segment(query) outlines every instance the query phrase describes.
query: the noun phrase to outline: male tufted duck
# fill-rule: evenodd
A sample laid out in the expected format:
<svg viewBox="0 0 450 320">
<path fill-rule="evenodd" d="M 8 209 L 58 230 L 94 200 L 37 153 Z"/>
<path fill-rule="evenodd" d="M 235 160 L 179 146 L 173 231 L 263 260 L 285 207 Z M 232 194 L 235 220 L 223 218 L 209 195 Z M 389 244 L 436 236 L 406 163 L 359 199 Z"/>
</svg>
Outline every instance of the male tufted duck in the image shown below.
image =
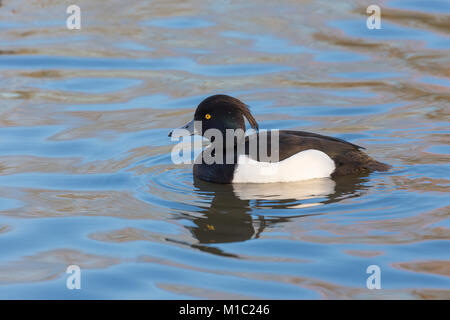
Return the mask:
<svg viewBox="0 0 450 320">
<path fill-rule="evenodd" d="M 223 147 L 224 158 L 231 151 L 225 148 L 228 142 L 226 133 L 228 129 L 245 131 L 245 117 L 256 133 L 241 139 L 232 136 L 231 162 L 211 163 L 203 160 L 203 156 L 207 151 L 210 155 L 212 150 L 205 149 L 200 156 L 201 160 L 195 162 L 193 170 L 195 176 L 202 180 L 218 183 L 256 183 L 300 181 L 310 179 L 365 173 L 373 171 L 387 171 L 390 167 L 389 165 L 376 161 L 360 150 L 364 148 L 341 139 L 303 131 L 281 130 L 276 132 L 277 139 L 275 149 L 278 159 L 261 159 L 259 150 L 262 142 L 266 150 L 273 152 L 272 147 L 274 133 L 270 131 L 263 135 L 262 131 L 258 131 L 258 124 L 250 112 L 248 106 L 236 98 L 225 95 L 215 95 L 207 98 L 200 103 L 195 112 L 193 120 L 181 128 L 186 129 L 190 135 L 197 134 L 204 136 L 209 129 L 215 129 L 221 133 L 224 140 Z M 251 142 L 256 141 L 257 152 L 252 152 Z M 193 124 L 200 124 L 202 129 L 198 129 Z M 168 136 L 173 136 L 171 131 Z M 243 146 L 242 150 L 239 146 Z"/>
</svg>

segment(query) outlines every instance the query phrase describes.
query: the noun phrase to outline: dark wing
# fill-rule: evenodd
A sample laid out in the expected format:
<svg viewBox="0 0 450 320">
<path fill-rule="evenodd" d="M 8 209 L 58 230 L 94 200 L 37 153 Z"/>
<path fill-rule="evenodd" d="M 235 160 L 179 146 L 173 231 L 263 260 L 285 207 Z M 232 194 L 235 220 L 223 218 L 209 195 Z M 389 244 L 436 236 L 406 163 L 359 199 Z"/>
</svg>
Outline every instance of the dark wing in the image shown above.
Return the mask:
<svg viewBox="0 0 450 320">
<path fill-rule="evenodd" d="M 300 131 L 286 130 L 281 131 L 287 134 L 296 135 L 302 137 L 313 137 L 327 140 L 332 141 L 344 143 L 352 146 L 358 149 L 365 149 L 365 148 L 355 144 L 349 142 L 339 138 L 331 137 L 318 134 L 309 132 Z"/>
<path fill-rule="evenodd" d="M 319 150 L 327 154 L 333 159 L 337 156 L 348 153 L 353 151 L 361 153 L 359 146 L 352 144 L 340 139 L 329 137 L 307 132 L 282 130 L 278 132 L 279 136 L 278 150 L 275 145 L 273 150 L 279 153 L 279 162 L 299 152 L 311 149 Z M 245 146 L 245 153 L 255 160 L 269 162 L 275 161 L 273 160 L 265 160 L 263 155 L 271 156 L 272 144 L 272 131 L 267 131 L 267 139 L 264 132 L 259 132 L 253 135 L 246 137 Z M 260 145 L 267 145 L 267 149 L 257 153 L 257 157 L 256 160 L 250 149 L 251 140 L 258 139 L 258 143 L 253 144 L 258 146 L 258 151 Z"/>
</svg>

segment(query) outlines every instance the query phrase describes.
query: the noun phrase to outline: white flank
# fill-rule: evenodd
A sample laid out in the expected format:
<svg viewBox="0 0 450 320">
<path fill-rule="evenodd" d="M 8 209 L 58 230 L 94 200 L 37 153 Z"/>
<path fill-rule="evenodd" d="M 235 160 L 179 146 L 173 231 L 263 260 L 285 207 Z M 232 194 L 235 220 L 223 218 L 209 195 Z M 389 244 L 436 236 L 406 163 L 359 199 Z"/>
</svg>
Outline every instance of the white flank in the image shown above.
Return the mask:
<svg viewBox="0 0 450 320">
<path fill-rule="evenodd" d="M 335 163 L 327 154 L 318 150 L 310 149 L 297 153 L 290 157 L 279 162 L 272 163 L 264 162 L 259 162 L 252 159 L 245 155 L 239 156 L 232 183 L 262 183 L 285 182 L 290 182 L 329 177 L 335 169 Z"/>
</svg>

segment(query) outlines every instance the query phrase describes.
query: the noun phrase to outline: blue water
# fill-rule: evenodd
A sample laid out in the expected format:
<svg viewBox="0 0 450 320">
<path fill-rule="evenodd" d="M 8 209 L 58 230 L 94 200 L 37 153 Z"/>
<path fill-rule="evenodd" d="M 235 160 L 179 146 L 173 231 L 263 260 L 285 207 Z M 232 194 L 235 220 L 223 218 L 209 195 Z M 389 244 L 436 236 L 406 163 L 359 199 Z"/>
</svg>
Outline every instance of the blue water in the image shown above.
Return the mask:
<svg viewBox="0 0 450 320">
<path fill-rule="evenodd" d="M 209 4 L 193 0 L 154 5 L 139 1 L 124 2 L 110 0 L 107 11 L 97 0 L 82 5 L 82 30 L 65 29 L 65 6 L 58 4 L 29 4 L 26 9 L 3 2 L 0 11 L 0 299 L 213 299 L 217 298 L 320 299 L 450 299 L 449 113 L 450 63 L 449 11 L 448 1 L 386 1 L 381 4 L 382 30 L 366 29 L 365 3 L 321 1 L 231 4 L 219 1 Z M 218 185 L 194 180 L 191 165 L 176 165 L 170 157 L 176 142 L 167 137 L 168 132 L 190 120 L 197 105 L 207 96 L 218 93 L 230 94 L 248 103 L 261 128 L 303 130 L 339 137 L 365 147 L 369 155 L 394 167 L 388 172 L 288 184 L 246 185 Z M 381 268 L 381 290 L 368 290 L 366 268 L 374 264 Z M 81 267 L 81 290 L 69 290 L 66 286 L 68 265 Z"/>
</svg>

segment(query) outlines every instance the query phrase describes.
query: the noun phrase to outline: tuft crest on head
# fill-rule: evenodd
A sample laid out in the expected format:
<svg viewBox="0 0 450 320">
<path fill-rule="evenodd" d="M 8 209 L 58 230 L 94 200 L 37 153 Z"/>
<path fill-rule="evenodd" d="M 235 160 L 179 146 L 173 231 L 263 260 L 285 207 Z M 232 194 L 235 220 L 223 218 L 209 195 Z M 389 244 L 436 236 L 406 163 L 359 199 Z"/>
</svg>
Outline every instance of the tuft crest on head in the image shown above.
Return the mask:
<svg viewBox="0 0 450 320">
<path fill-rule="evenodd" d="M 227 95 L 221 94 L 217 94 L 219 95 L 214 95 L 209 97 L 205 99 L 199 104 L 198 109 L 201 109 L 207 106 L 218 106 L 222 105 L 234 108 L 241 112 L 245 117 L 248 121 L 250 125 L 253 129 L 258 130 L 259 126 L 255 119 L 252 115 L 250 111 L 249 106 L 244 103 L 238 99 Z"/>
</svg>

